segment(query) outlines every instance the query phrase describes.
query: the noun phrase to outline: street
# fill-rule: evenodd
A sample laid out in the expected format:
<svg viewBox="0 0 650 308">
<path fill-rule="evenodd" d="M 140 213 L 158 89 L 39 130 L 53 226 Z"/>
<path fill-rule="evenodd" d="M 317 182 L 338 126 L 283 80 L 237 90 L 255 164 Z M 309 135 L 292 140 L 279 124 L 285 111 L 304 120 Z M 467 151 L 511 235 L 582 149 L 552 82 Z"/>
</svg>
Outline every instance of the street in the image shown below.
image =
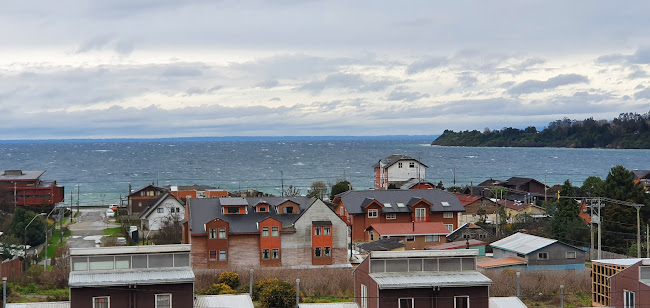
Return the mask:
<svg viewBox="0 0 650 308">
<path fill-rule="evenodd" d="M 71 231 L 71 236 L 67 240 L 68 247 L 73 248 L 84 248 L 95 247 L 95 241 L 101 239 L 104 235 L 104 229 L 119 226 L 115 222 L 114 218 L 109 220 L 108 224 L 105 215 L 105 208 L 94 208 L 90 209 L 81 209 L 81 215 L 75 218 L 74 219 L 75 223 L 68 226 Z"/>
</svg>

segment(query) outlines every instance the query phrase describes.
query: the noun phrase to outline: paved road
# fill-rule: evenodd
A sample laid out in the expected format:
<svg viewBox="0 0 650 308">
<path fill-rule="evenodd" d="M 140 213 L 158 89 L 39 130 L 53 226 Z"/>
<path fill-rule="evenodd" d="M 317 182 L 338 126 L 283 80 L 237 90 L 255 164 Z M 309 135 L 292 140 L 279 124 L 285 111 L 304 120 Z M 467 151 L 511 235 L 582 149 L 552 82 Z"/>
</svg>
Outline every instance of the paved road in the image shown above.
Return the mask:
<svg viewBox="0 0 650 308">
<path fill-rule="evenodd" d="M 103 230 L 106 228 L 115 227 L 119 225 L 114 222 L 114 219 L 106 220 L 104 208 L 96 208 L 94 209 L 81 209 L 81 216 L 74 218 L 76 223 L 68 225 L 72 235 L 67 241 L 68 247 L 75 248 L 84 248 L 95 247 L 95 241 L 101 239 L 103 236 Z"/>
</svg>

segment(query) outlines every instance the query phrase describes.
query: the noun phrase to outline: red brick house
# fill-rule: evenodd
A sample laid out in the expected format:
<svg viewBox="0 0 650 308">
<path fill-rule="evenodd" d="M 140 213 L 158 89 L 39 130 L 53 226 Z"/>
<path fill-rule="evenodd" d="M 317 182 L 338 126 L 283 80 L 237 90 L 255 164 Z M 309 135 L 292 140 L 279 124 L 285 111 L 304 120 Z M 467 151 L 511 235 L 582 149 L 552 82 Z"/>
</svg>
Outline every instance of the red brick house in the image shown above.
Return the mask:
<svg viewBox="0 0 650 308">
<path fill-rule="evenodd" d="M 398 238 L 406 245 L 405 249 L 410 250 L 414 249 L 421 250 L 428 246 L 446 243 L 446 237 L 450 232 L 442 222 L 422 222 L 418 223 L 413 222 L 409 223 L 380 223 L 372 224 L 367 230 L 368 236 L 365 241 L 374 241 L 379 239 L 392 238 Z"/>
<path fill-rule="evenodd" d="M 406 155 L 400 155 L 394 154 L 378 161 L 373 167 L 375 175 L 374 185 L 375 189 L 387 190 L 392 183 L 397 189 L 410 180 L 414 179 L 425 180 L 426 170 L 428 167 L 417 160 Z"/>
<path fill-rule="evenodd" d="M 347 191 L 336 196 L 333 201 L 335 212 L 351 225 L 352 233 L 351 237 L 353 241 L 365 241 L 370 237 L 367 230 L 372 224 L 381 223 L 405 223 L 442 222 L 449 231 L 455 230 L 458 226 L 458 216 L 465 210 L 456 196 L 451 193 L 437 189 L 427 189 L 425 190 L 381 190 Z"/>
<path fill-rule="evenodd" d="M 181 186 L 171 185 L 166 187 L 174 196 L 181 199 L 192 198 L 219 198 L 228 197 L 228 191 L 217 187 L 203 185 Z"/>
<path fill-rule="evenodd" d="M 449 250 L 445 251 L 427 250 L 421 251 L 372 251 L 368 256 L 354 271 L 354 283 L 355 301 L 360 308 L 399 308 L 403 307 L 464 308 L 489 308 L 489 287 L 493 282 L 475 269 L 478 250 Z"/>
<path fill-rule="evenodd" d="M 330 207 L 318 199 L 305 197 L 266 197 L 264 198 L 220 198 L 190 199 L 186 205 L 186 220 L 183 225 L 183 242 L 192 245 L 193 266 L 197 268 L 221 268 L 229 266 L 267 266 L 344 265 L 349 264 L 347 247 L 348 239 L 348 226 Z"/>
<path fill-rule="evenodd" d="M 45 206 L 53 206 L 64 200 L 64 187 L 57 185 L 56 181 L 47 181 L 41 180 L 41 177 L 46 171 L 5 170 L 0 176 L 0 190 L 11 196 L 11 201 L 17 206 L 30 206 L 34 207 Z"/>
<path fill-rule="evenodd" d="M 610 292 L 611 301 L 610 305 L 614 307 L 630 308 L 639 307 L 643 307 L 650 302 L 650 259 L 637 259 L 637 262 L 621 271 L 611 276 L 609 279 L 611 289 Z"/>
</svg>

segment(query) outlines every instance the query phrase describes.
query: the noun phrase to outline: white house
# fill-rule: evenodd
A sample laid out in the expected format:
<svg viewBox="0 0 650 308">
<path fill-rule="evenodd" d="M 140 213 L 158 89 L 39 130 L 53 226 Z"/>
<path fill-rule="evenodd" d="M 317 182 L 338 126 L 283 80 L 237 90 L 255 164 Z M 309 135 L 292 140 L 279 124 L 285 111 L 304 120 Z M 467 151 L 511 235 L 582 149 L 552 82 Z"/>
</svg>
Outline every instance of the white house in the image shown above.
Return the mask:
<svg viewBox="0 0 650 308">
<path fill-rule="evenodd" d="M 375 171 L 375 189 L 388 189 L 390 184 L 395 184 L 397 188 L 409 180 L 414 179 L 425 180 L 427 166 L 415 159 L 406 155 L 400 155 L 394 154 L 381 160 L 373 166 Z"/>
<path fill-rule="evenodd" d="M 185 203 L 168 192 L 161 195 L 144 211 L 139 216 L 141 221 L 141 225 L 144 230 L 157 231 L 162 227 L 164 220 L 172 217 L 173 216 L 177 216 L 179 221 L 184 219 L 185 211 Z"/>
</svg>

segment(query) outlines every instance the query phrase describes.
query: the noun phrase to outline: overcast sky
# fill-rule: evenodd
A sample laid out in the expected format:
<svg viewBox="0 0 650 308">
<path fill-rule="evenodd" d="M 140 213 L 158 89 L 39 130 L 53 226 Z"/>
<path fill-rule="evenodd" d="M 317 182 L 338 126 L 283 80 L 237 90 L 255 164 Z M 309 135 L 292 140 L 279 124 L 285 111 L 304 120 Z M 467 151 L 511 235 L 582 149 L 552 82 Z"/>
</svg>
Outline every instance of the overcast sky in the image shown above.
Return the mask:
<svg viewBox="0 0 650 308">
<path fill-rule="evenodd" d="M 170 0 L 40 1 L 6 1 L 0 10 L 0 139 L 228 136 L 349 135 L 440 134 L 446 129 L 455 130 L 535 126 L 541 129 L 551 121 L 565 117 L 611 119 L 623 112 L 647 113 L 650 109 L 650 1 L 295 1 L 291 0 L 259 1 Z"/>
</svg>

